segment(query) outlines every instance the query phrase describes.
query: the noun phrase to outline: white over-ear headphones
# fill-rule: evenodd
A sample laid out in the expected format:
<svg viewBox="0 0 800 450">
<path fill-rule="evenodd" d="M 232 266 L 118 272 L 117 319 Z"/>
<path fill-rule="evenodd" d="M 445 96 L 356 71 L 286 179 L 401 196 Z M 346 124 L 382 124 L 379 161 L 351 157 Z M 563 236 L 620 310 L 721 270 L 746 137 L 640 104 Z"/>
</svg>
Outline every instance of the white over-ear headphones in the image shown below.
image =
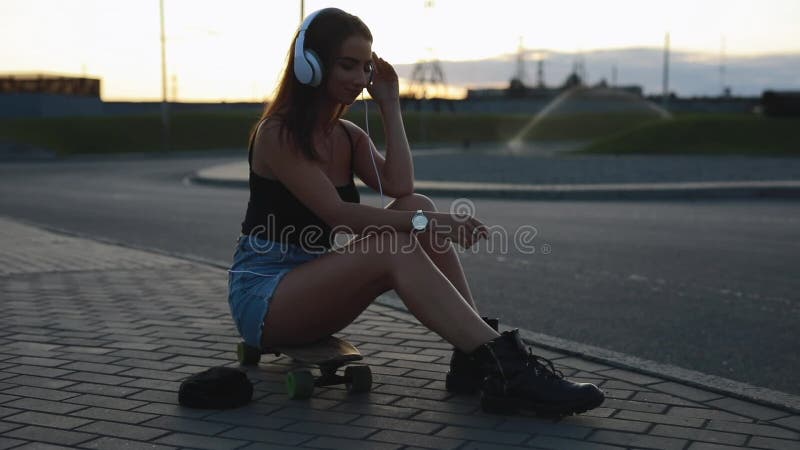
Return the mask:
<svg viewBox="0 0 800 450">
<path fill-rule="evenodd" d="M 294 75 L 301 84 L 317 87 L 321 84 L 323 71 L 323 67 L 318 55 L 311 49 L 304 49 L 305 33 L 313 21 L 316 16 L 325 11 L 336 10 L 336 8 L 326 8 L 311 13 L 303 22 L 298 32 L 294 50 Z"/>
<path fill-rule="evenodd" d="M 319 14 L 327 11 L 338 10 L 337 8 L 325 8 L 314 12 L 307 16 L 300 27 L 295 44 L 294 53 L 294 70 L 295 76 L 300 83 L 316 87 L 320 85 L 322 80 L 323 67 L 318 55 L 311 49 L 304 49 L 305 33 L 313 21 Z M 378 181 L 382 207 L 384 207 L 384 202 L 381 182 L 372 150 L 370 154 L 377 177 Z M 367 103 L 364 99 L 362 91 L 362 98 L 365 108 L 365 116 L 366 132 L 369 137 L 369 123 Z M 369 84 L 371 83 L 374 72 L 374 67 L 370 74 Z M 371 146 L 371 140 L 369 140 Z"/>
</svg>

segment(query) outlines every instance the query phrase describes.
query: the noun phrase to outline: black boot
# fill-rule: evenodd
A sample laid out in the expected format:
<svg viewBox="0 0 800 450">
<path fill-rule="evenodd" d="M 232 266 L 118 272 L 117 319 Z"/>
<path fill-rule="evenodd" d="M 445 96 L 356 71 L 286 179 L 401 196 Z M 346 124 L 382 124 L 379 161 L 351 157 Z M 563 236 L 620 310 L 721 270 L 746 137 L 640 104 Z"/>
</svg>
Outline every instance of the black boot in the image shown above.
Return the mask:
<svg viewBox="0 0 800 450">
<path fill-rule="evenodd" d="M 497 413 L 514 413 L 522 411 L 530 411 L 544 415 L 567 415 L 581 413 L 595 408 L 601 405 L 605 398 L 604 393 L 595 385 L 588 383 L 576 383 L 565 379 L 562 373 L 555 369 L 551 361 L 532 354 L 522 341 L 517 330 L 505 331 L 500 337 L 481 346 L 469 355 L 487 376 L 482 384 L 481 393 L 481 405 L 484 412 Z"/>
<path fill-rule="evenodd" d="M 485 375 L 479 366 L 463 352 L 454 348 L 450 363 L 450 370 L 446 376 L 446 389 L 450 392 L 462 394 L 473 394 L 479 390 L 484 379 Z M 499 321 L 497 318 L 492 318 L 482 317 L 487 324 L 496 331 L 498 331 Z"/>
</svg>

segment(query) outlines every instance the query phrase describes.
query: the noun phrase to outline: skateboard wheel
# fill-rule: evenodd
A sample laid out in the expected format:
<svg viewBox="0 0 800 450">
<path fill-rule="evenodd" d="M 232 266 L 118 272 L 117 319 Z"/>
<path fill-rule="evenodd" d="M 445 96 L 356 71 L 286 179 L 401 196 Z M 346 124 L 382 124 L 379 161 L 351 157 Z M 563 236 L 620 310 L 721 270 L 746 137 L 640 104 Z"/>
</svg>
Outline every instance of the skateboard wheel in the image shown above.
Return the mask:
<svg viewBox="0 0 800 450">
<path fill-rule="evenodd" d="M 250 346 L 243 342 L 237 343 L 237 357 L 240 364 L 245 365 L 256 365 L 259 363 L 261 356 L 261 350 L 257 348 Z"/>
<path fill-rule="evenodd" d="M 307 399 L 312 396 L 314 388 L 314 378 L 312 374 L 309 370 L 295 370 L 287 373 L 286 380 L 286 388 L 288 396 L 292 399 Z"/>
<path fill-rule="evenodd" d="M 349 393 L 353 394 L 358 393 L 365 393 L 370 391 L 372 386 L 372 374 L 369 366 L 363 365 L 356 365 L 352 366 L 345 367 L 345 376 L 348 381 L 346 383 L 346 387 Z"/>
</svg>

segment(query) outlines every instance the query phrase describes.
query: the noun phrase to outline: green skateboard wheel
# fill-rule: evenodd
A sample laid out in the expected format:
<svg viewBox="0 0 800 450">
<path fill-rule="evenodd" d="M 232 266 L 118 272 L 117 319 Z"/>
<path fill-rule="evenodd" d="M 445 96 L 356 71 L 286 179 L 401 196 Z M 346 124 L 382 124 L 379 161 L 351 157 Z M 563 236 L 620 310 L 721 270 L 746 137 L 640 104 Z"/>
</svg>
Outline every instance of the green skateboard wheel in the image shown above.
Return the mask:
<svg viewBox="0 0 800 450">
<path fill-rule="evenodd" d="M 312 374 L 309 370 L 294 370 L 287 373 L 286 380 L 286 388 L 289 398 L 294 399 L 307 399 L 312 396 L 314 388 L 314 378 Z"/>
<path fill-rule="evenodd" d="M 349 380 L 346 384 L 346 387 L 349 393 L 353 394 L 358 393 L 365 393 L 371 391 L 372 381 L 372 374 L 369 366 L 363 365 L 346 366 L 345 373 L 345 377 Z"/>
<path fill-rule="evenodd" d="M 261 350 L 257 348 L 250 346 L 243 342 L 237 343 L 237 357 L 240 364 L 245 365 L 256 365 L 259 363 L 261 356 Z"/>
</svg>

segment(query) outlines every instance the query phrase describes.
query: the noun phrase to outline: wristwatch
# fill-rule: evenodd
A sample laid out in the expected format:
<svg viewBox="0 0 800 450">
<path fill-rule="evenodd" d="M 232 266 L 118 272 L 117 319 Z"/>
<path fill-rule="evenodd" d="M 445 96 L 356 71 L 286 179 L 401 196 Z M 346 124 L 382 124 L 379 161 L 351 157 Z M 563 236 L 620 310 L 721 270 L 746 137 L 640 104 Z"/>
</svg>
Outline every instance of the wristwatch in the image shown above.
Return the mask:
<svg viewBox="0 0 800 450">
<path fill-rule="evenodd" d="M 414 231 L 422 231 L 426 229 L 428 224 L 428 218 L 424 215 L 422 210 L 417 210 L 413 216 L 411 221 L 412 225 Z"/>
</svg>

